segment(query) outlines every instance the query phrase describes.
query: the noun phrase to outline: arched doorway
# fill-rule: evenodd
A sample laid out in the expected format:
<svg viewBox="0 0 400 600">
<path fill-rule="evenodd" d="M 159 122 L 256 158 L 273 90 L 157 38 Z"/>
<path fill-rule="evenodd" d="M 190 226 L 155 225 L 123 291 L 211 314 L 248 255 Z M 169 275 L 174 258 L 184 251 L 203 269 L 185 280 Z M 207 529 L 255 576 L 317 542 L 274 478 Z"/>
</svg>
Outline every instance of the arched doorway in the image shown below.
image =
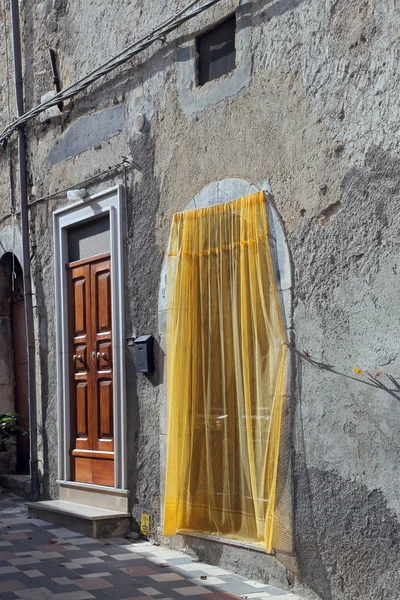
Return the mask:
<svg viewBox="0 0 400 600">
<path fill-rule="evenodd" d="M 291 411 L 290 407 L 292 378 L 292 362 L 293 354 L 289 351 L 292 340 L 292 277 L 290 256 L 282 224 L 274 204 L 273 197 L 268 182 L 262 179 L 257 186 L 248 181 L 236 178 L 230 178 L 213 182 L 201 190 L 186 206 L 185 212 L 194 209 L 204 209 L 236 200 L 263 190 L 266 195 L 266 205 L 268 217 L 268 236 L 278 301 L 281 309 L 282 320 L 289 346 L 286 360 L 282 412 L 285 417 L 281 424 L 279 455 L 274 512 L 274 530 L 272 540 L 275 556 L 290 570 L 295 571 L 297 567 L 293 544 L 293 512 L 291 446 Z M 159 296 L 159 323 L 160 345 L 162 352 L 166 353 L 167 292 L 167 259 L 164 259 Z M 161 389 L 162 411 L 162 429 L 160 439 L 160 452 L 163 459 L 162 467 L 165 474 L 168 438 L 167 421 L 167 388 L 164 382 Z M 205 539 L 223 541 L 223 537 L 208 536 L 204 533 L 185 531 L 185 544 L 190 540 L 190 535 L 200 536 Z M 213 545 L 201 547 L 212 562 Z M 164 509 L 165 487 L 165 477 L 161 483 L 161 505 Z M 162 380 L 166 382 L 166 369 Z M 222 418 L 227 416 L 221 412 Z"/>
<path fill-rule="evenodd" d="M 8 252 L 0 258 L 0 318 L 1 322 L 0 339 L 3 349 L 8 347 L 9 351 L 4 353 L 1 385 L 2 389 L 1 413 L 13 411 L 17 412 L 19 416 L 18 424 L 28 431 L 29 426 L 28 377 L 25 310 L 23 290 L 23 274 L 21 266 L 17 258 L 12 253 Z M 29 474 L 29 436 L 18 436 L 16 450 L 16 457 L 12 460 L 11 455 L 7 461 L 8 472 L 14 471 L 21 474 Z"/>
</svg>

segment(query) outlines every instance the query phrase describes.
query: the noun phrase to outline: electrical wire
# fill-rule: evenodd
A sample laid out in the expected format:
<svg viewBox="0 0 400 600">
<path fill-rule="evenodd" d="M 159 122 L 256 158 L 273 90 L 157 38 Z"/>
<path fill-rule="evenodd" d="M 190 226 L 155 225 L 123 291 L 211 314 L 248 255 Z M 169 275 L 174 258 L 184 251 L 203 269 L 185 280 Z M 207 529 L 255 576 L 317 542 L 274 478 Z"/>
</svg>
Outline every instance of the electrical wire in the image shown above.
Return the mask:
<svg viewBox="0 0 400 600">
<path fill-rule="evenodd" d="M 158 41 L 164 41 L 165 36 L 178 28 L 183 24 L 221 1 L 222 0 L 208 0 L 196 8 L 193 8 L 200 0 L 192 0 L 185 8 L 176 13 L 157 27 L 137 41 L 125 48 L 118 54 L 101 65 L 83 77 L 62 90 L 51 98 L 28 111 L 7 125 L 0 135 L 0 145 L 6 146 L 7 141 L 14 131 L 46 110 L 57 104 L 75 96 L 87 88 L 93 83 L 117 68 Z"/>
<path fill-rule="evenodd" d="M 122 156 L 122 161 L 97 174 L 63 189 L 58 190 L 52 194 L 35 199 L 28 204 L 28 208 L 40 203 L 56 198 L 62 194 L 72 189 L 80 188 L 90 184 L 90 183 L 97 182 L 105 178 L 109 178 L 123 171 L 124 180 L 126 190 L 126 174 L 128 169 L 134 169 L 140 172 L 142 171 L 141 167 L 136 164 L 133 160 Z M 12 223 L 15 224 L 15 218 L 20 216 L 20 211 L 15 211 L 7 214 L 0 218 L 0 225 L 12 216 Z"/>
<path fill-rule="evenodd" d="M 110 177 L 120 172 L 124 172 L 124 179 L 126 182 L 126 172 L 128 168 L 133 168 L 141 172 L 141 169 L 133 160 L 122 157 L 123 159 L 121 162 L 101 172 L 82 181 L 62 189 L 58 190 L 52 194 L 35 199 L 28 204 L 29 207 L 56 197 L 73 189 L 77 189 L 101 179 L 106 176 Z"/>
</svg>

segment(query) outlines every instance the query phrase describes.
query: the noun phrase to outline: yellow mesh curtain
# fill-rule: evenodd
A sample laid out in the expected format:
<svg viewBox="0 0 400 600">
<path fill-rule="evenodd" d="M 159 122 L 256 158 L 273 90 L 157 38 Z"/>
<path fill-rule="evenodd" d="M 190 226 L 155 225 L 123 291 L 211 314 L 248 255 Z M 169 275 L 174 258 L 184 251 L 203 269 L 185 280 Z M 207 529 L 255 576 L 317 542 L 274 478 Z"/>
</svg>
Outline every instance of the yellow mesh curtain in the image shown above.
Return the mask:
<svg viewBox="0 0 400 600">
<path fill-rule="evenodd" d="M 277 344 L 277 337 L 285 339 L 275 286 L 269 242 L 267 213 L 264 194 L 260 192 L 232 202 L 208 208 L 175 214 L 172 225 L 168 258 L 167 287 L 168 440 L 164 524 L 164 535 L 188 531 L 201 532 L 258 544 L 271 551 L 284 378 L 285 346 Z"/>
</svg>

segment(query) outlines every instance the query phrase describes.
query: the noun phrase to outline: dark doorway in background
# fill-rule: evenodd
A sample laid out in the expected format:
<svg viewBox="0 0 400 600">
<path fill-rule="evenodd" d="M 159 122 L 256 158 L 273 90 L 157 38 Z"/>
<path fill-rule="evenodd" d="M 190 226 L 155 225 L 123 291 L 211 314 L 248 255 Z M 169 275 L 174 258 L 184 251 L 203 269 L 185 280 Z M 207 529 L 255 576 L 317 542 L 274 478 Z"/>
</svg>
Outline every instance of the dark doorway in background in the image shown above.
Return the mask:
<svg viewBox="0 0 400 600">
<path fill-rule="evenodd" d="M 5 407 L 2 412 L 13 410 L 19 414 L 18 424 L 24 429 L 29 430 L 28 371 L 26 333 L 25 307 L 23 291 L 23 273 L 20 263 L 12 253 L 7 253 L 0 259 L 0 276 L 1 280 L 0 307 L 2 326 L 1 335 L 4 348 L 8 348 L 3 358 L 7 363 L 4 369 L 4 376 L 7 372 L 7 389 L 4 389 L 4 394 L 10 397 L 3 399 Z M 30 466 L 29 435 L 17 437 L 17 453 L 16 472 L 22 474 L 28 474 Z"/>
</svg>

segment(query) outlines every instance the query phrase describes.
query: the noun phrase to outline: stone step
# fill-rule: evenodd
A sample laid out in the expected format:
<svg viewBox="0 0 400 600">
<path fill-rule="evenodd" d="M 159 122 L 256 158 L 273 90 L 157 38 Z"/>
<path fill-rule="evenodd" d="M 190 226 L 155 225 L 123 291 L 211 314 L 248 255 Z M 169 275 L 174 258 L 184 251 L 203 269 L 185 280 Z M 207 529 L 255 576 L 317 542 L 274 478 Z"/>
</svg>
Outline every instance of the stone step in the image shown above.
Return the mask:
<svg viewBox="0 0 400 600">
<path fill-rule="evenodd" d="M 6 490 L 14 493 L 24 498 L 29 499 L 31 490 L 31 481 L 29 475 L 13 474 L 0 474 L 0 486 Z"/>
<path fill-rule="evenodd" d="M 122 512 L 59 500 L 31 502 L 26 503 L 30 516 L 67 528 L 91 538 L 119 537 L 127 534 L 131 528 L 131 518 L 130 513 Z"/>
</svg>

